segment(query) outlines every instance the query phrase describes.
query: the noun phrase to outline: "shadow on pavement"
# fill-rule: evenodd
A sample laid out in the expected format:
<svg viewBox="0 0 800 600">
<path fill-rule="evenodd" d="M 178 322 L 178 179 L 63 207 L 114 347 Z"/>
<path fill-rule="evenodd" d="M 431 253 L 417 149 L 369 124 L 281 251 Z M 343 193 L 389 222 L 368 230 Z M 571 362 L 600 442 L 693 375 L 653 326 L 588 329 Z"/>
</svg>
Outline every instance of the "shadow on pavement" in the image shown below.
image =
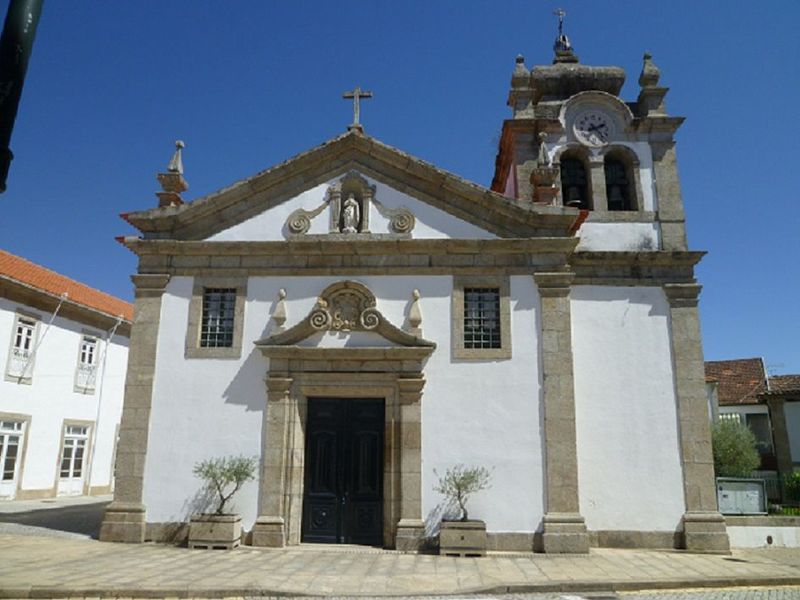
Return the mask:
<svg viewBox="0 0 800 600">
<path fill-rule="evenodd" d="M 96 503 L 62 507 L 46 508 L 16 513 L 0 514 L 0 523 L 13 523 L 87 535 L 97 540 L 104 511 L 109 502 Z"/>
</svg>

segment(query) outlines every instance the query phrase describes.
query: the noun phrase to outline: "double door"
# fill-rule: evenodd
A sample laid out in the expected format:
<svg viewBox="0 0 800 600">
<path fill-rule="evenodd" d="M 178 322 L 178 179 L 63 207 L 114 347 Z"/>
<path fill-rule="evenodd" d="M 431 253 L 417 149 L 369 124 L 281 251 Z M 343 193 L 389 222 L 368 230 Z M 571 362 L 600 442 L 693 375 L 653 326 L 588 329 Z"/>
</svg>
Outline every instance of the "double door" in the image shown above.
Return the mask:
<svg viewBox="0 0 800 600">
<path fill-rule="evenodd" d="M 302 528 L 302 542 L 383 545 L 383 485 L 384 403 L 383 399 L 341 399 L 313 398 L 308 400 L 308 413 L 306 425 L 305 471 Z"/>
</svg>

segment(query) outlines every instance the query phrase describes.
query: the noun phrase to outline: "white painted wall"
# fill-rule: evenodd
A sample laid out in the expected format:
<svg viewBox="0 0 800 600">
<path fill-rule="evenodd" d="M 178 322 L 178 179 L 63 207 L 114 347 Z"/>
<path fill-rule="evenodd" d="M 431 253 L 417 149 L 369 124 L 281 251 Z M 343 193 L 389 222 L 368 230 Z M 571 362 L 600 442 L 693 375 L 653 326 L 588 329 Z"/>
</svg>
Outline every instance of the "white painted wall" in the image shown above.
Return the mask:
<svg viewBox="0 0 800 600">
<path fill-rule="evenodd" d="M 793 462 L 797 465 L 800 461 L 800 401 L 786 401 L 784 407 L 785 419 L 789 441 L 791 457 Z"/>
<path fill-rule="evenodd" d="M 660 249 L 661 239 L 659 223 L 604 223 L 584 222 L 578 231 L 580 239 L 577 250 L 606 251 L 610 250 L 627 251 L 647 251 Z"/>
<path fill-rule="evenodd" d="M 416 224 L 411 237 L 423 239 L 432 238 L 438 239 L 443 238 L 491 239 L 496 236 L 460 219 L 382 183 L 366 178 L 370 184 L 376 186 L 375 198 L 388 208 L 406 207 L 415 215 Z M 300 208 L 312 212 L 326 200 L 328 187 L 340 178 L 334 178 L 327 182 L 314 187 L 258 215 L 209 237 L 208 241 L 282 241 L 290 237 L 285 225 L 290 214 Z M 389 220 L 381 216 L 376 206 L 372 204 L 370 208 L 369 228 L 371 233 L 383 234 L 392 233 L 389 227 Z M 311 227 L 307 234 L 325 234 L 329 232 L 330 219 L 329 208 L 326 207 L 323 212 L 311 220 Z"/>
<path fill-rule="evenodd" d="M 356 277 L 378 297 L 377 308 L 397 326 L 403 325 L 413 290 L 420 289 L 423 336 L 439 344 L 425 368 L 426 384 L 422 400 L 423 422 L 423 517 L 438 518 L 440 498 L 432 490 L 436 480 L 432 469 L 442 472 L 457 462 L 494 468 L 493 488 L 476 495 L 470 503 L 472 517 L 485 519 L 490 531 L 535 531 L 543 514 L 543 494 L 540 425 L 540 380 L 537 336 L 539 299 L 531 277 L 511 277 L 513 359 L 502 361 L 456 361 L 451 358 L 450 325 L 452 278 L 448 276 L 424 277 Z M 183 521 L 197 508 L 193 500 L 202 483 L 191 474 L 194 463 L 207 457 L 235 454 L 261 456 L 263 411 L 266 400 L 264 378 L 269 365 L 251 344 L 268 333 L 269 318 L 280 288 L 287 289 L 287 328 L 306 317 L 323 289 L 341 278 L 250 277 L 245 313 L 243 355 L 239 360 L 183 359 L 192 278 L 175 277 L 169 283 L 163 299 L 144 491 L 148 522 Z M 257 482 L 252 482 L 237 495 L 236 508 L 242 515 L 245 528 L 250 528 L 258 513 Z M 324 334 L 308 342 L 329 345 L 347 343 L 343 336 Z M 348 337 L 355 346 L 368 343 L 370 334 Z"/>
<path fill-rule="evenodd" d="M 727 525 L 727 532 L 729 536 L 731 548 L 738 548 L 779 547 L 795 548 L 800 547 L 800 527 L 754 526 L 735 526 Z M 772 537 L 772 544 L 768 543 L 767 539 L 768 535 Z"/>
<path fill-rule="evenodd" d="M 661 288 L 578 286 L 572 289 L 571 297 L 580 509 L 590 530 L 636 530 L 675 531 L 684 512 L 684 504 L 671 353 L 668 304 Z"/>
<path fill-rule="evenodd" d="M 17 309 L 21 308 L 40 317 L 38 335 L 40 340 L 52 315 L 0 298 L 0 389 L 0 412 L 22 414 L 31 416 L 22 481 L 22 490 L 52 490 L 57 481 L 64 419 L 96 421 L 100 381 L 99 369 L 97 386 L 94 394 L 83 394 L 74 392 L 75 375 L 81 338 L 85 331 L 91 332 L 102 340 L 106 333 L 77 322 L 57 317 L 39 346 L 32 369 L 27 373 L 33 377 L 30 385 L 5 381 L 5 373 Z M 107 486 L 111 481 L 113 451 L 116 441 L 116 426 L 120 423 L 128 350 L 128 339 L 116 335 L 109 347 L 103 390 L 99 425 L 93 433 L 97 447 L 94 465 L 91 471 L 91 486 Z M 98 341 L 98 359 L 102 358 L 106 342 Z"/>
</svg>

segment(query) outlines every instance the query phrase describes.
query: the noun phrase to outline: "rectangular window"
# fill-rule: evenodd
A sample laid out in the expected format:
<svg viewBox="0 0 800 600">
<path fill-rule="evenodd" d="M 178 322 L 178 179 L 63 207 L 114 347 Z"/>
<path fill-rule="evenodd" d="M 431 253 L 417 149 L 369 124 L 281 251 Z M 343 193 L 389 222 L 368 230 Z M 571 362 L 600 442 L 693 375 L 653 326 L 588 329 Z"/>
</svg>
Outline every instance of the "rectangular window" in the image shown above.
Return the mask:
<svg viewBox="0 0 800 600">
<path fill-rule="evenodd" d="M 18 421 L 0 421 L 0 482 L 9 482 L 14 481 L 16 473 L 17 462 L 19 457 L 23 423 Z"/>
<path fill-rule="evenodd" d="M 202 314 L 200 337 L 200 346 L 210 348 L 227 348 L 233 346 L 235 306 L 236 302 L 236 288 L 205 288 L 203 293 Z"/>
<path fill-rule="evenodd" d="M 760 455 L 773 454 L 772 435 L 769 419 L 769 415 L 763 413 L 751 414 L 746 414 L 746 423 L 756 438 L 756 447 Z"/>
<path fill-rule="evenodd" d="M 82 477 L 84 454 L 88 437 L 88 427 L 82 426 L 66 426 L 65 431 L 64 443 L 61 460 L 60 477 L 65 479 L 70 478 L 78 478 Z"/>
<path fill-rule="evenodd" d="M 75 391 L 86 393 L 94 391 L 95 387 L 97 369 L 98 339 L 92 336 L 84 335 L 81 339 L 79 351 L 75 385 L 77 389 Z"/>
<path fill-rule="evenodd" d="M 33 364 L 33 356 L 36 340 L 36 335 L 37 319 L 20 315 L 16 318 L 6 374 L 11 378 L 30 380 L 32 374 Z"/>
<path fill-rule="evenodd" d="M 496 349 L 502 347 L 501 338 L 500 315 L 500 288 L 476 288 L 464 288 L 464 349 Z"/>
</svg>

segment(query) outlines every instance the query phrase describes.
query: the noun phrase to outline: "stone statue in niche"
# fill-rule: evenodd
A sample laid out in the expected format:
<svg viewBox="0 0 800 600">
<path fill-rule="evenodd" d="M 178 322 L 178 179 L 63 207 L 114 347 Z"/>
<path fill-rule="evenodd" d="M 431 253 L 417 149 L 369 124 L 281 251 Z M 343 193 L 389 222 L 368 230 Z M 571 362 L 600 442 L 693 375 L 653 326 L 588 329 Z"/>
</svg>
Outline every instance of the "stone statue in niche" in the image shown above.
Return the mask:
<svg viewBox="0 0 800 600">
<path fill-rule="evenodd" d="M 343 233 L 358 233 L 360 230 L 361 210 L 359 202 L 355 197 L 354 193 L 350 192 L 343 204 L 340 231 Z"/>
</svg>

